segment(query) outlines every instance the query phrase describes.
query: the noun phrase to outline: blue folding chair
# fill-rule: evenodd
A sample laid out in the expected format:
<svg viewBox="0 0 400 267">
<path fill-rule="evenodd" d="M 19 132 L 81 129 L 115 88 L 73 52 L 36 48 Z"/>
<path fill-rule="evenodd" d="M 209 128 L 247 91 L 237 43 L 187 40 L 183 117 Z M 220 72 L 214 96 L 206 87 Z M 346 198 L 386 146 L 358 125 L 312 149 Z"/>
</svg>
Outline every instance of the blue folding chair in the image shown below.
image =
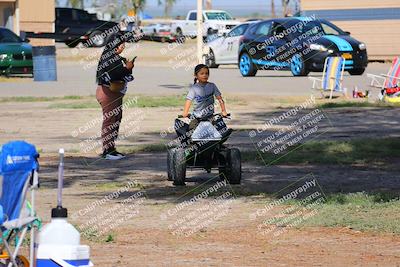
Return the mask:
<svg viewBox="0 0 400 267">
<path fill-rule="evenodd" d="M 26 266 L 33 266 L 34 258 L 34 251 L 35 233 L 34 228 L 39 219 L 34 214 L 35 189 L 39 186 L 38 169 L 39 165 L 37 159 L 39 155 L 34 146 L 24 141 L 13 141 L 2 145 L 0 152 L 0 215 L 1 247 L 0 266 L 15 267 Z M 20 249 L 28 230 L 31 230 L 30 249 L 30 264 L 25 257 L 18 255 Z M 28 192 L 31 192 L 31 202 L 29 203 L 27 199 Z"/>
<path fill-rule="evenodd" d="M 321 79 L 314 77 L 309 77 L 309 79 L 313 81 L 312 89 L 319 90 L 322 94 L 323 97 L 325 97 L 324 92 L 329 92 L 330 98 L 331 99 L 334 92 L 337 92 L 346 95 L 346 92 L 342 85 L 343 79 L 343 75 L 345 64 L 345 59 L 342 57 L 327 57 L 324 64 L 323 74 Z M 317 84 L 320 83 L 320 85 Z"/>
</svg>

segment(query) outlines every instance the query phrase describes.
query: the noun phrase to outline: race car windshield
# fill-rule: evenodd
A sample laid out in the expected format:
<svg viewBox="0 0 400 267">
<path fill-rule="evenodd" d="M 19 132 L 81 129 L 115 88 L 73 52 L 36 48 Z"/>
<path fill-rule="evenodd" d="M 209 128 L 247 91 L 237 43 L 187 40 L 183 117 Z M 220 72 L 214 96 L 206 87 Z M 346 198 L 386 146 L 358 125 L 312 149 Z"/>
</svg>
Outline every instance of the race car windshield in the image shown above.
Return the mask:
<svg viewBox="0 0 400 267">
<path fill-rule="evenodd" d="M 323 35 L 343 35 L 344 33 L 341 29 L 334 25 L 326 21 L 311 21 L 307 23 L 299 25 L 297 33 L 300 35 L 304 33 L 308 33 L 308 35 L 313 36 L 322 34 Z"/>
<path fill-rule="evenodd" d="M 304 33 L 308 33 L 308 35 L 314 35 L 325 34 L 325 33 L 321 25 L 318 21 L 311 21 L 305 24 L 300 24 L 298 27 L 298 31 L 297 31 L 299 35 Z"/>
<path fill-rule="evenodd" d="M 232 20 L 233 18 L 228 13 L 224 12 L 207 12 L 206 15 L 209 20 Z"/>
</svg>

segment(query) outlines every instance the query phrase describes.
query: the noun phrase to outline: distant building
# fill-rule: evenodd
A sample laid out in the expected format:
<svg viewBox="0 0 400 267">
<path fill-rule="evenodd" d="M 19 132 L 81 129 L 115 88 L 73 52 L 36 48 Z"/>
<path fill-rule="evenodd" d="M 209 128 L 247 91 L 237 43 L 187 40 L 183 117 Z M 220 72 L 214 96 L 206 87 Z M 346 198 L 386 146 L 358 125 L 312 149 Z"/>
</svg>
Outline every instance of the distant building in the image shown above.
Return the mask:
<svg viewBox="0 0 400 267">
<path fill-rule="evenodd" d="M 301 0 L 301 11 L 302 15 L 311 15 L 315 14 L 317 18 L 323 18 L 331 21 L 345 31 L 349 31 L 354 38 L 366 43 L 368 54 L 370 59 L 380 60 L 393 59 L 394 56 L 400 56 L 400 0 L 307 0 Z"/>
<path fill-rule="evenodd" d="M 8 28 L 13 31 L 18 35 L 20 35 L 20 31 L 31 31 L 54 32 L 55 10 L 55 0 L 0 0 L 0 26 Z M 54 45 L 54 40 L 46 39 L 31 39 L 31 45 Z"/>
</svg>

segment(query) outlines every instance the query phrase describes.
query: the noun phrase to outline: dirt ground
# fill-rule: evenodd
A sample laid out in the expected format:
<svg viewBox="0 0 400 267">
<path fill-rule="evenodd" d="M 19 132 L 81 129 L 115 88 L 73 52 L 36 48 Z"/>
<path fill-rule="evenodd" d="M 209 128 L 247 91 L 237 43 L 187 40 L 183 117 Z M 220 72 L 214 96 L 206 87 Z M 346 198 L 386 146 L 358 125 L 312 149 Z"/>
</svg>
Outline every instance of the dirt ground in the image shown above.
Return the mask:
<svg viewBox="0 0 400 267">
<path fill-rule="evenodd" d="M 329 164 L 325 165 L 273 165 L 261 166 L 246 162 L 243 166 L 243 181 L 241 185 L 226 186 L 224 190 L 230 193 L 230 198 L 215 203 L 218 194 L 201 200 L 195 205 L 180 206 L 198 192 L 221 183 L 214 172 L 209 174 L 199 171 L 190 172 L 186 187 L 174 187 L 166 178 L 166 152 L 151 152 L 129 153 L 124 160 L 112 162 L 99 159 L 96 149 L 85 151 L 82 145 L 99 131 L 99 124 L 91 124 L 82 131 L 78 130 L 101 115 L 99 109 L 68 109 L 48 108 L 55 102 L 4 102 L 0 107 L 0 143 L 13 139 L 23 139 L 36 145 L 41 153 L 41 187 L 38 193 L 38 213 L 46 223 L 50 218 L 50 209 L 55 205 L 57 178 L 57 150 L 61 147 L 66 148 L 64 203 L 70 213 L 70 221 L 83 232 L 82 242 L 91 246 L 91 258 L 95 265 L 103 267 L 129 266 L 400 266 L 400 239 L 398 235 L 361 232 L 346 228 L 301 227 L 282 227 L 282 235 L 264 235 L 259 228 L 260 220 L 251 218 L 251 214 L 264 206 L 266 199 L 258 197 L 262 193 L 272 194 L 312 173 L 325 193 L 371 191 L 400 190 L 399 157 L 394 157 L 392 162 L 385 166 L 366 166 Z M 308 140 L 332 139 L 341 140 L 366 137 L 398 137 L 400 132 L 398 109 L 372 108 L 353 109 L 349 108 L 320 110 L 326 116 L 318 125 L 318 132 Z M 130 149 L 148 144 L 168 143 L 174 136 L 167 131 L 180 108 L 163 108 L 139 109 L 131 108 L 123 114 L 132 121 L 137 121 L 135 131 L 119 142 L 119 146 Z M 279 116 L 288 109 L 271 107 L 271 99 L 260 98 L 249 108 L 245 99 L 229 105 L 235 116 L 227 123 L 236 130 L 229 143 L 244 150 L 254 148 L 254 144 L 271 134 L 271 129 L 264 131 L 254 140 L 249 137 L 249 131 L 262 127 L 268 118 Z M 218 207 L 209 218 L 211 222 L 203 227 L 185 228 L 187 216 L 192 215 L 191 222 L 203 214 L 202 209 L 211 206 Z M 121 127 L 121 135 L 133 129 Z M 301 111 L 298 116 L 309 113 L 311 109 Z M 297 99 L 298 104 L 307 99 Z"/>
</svg>

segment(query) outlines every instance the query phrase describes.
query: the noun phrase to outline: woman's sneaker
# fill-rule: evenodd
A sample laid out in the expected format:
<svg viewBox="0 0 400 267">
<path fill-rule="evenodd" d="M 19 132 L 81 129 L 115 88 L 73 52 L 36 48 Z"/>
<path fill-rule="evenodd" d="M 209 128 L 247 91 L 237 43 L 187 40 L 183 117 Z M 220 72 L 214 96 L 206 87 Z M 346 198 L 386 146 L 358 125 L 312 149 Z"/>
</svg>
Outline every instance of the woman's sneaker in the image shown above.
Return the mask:
<svg viewBox="0 0 400 267">
<path fill-rule="evenodd" d="M 102 158 L 109 160 L 119 160 L 125 157 L 124 155 L 114 150 L 112 151 L 107 151 L 103 153 Z"/>
</svg>

